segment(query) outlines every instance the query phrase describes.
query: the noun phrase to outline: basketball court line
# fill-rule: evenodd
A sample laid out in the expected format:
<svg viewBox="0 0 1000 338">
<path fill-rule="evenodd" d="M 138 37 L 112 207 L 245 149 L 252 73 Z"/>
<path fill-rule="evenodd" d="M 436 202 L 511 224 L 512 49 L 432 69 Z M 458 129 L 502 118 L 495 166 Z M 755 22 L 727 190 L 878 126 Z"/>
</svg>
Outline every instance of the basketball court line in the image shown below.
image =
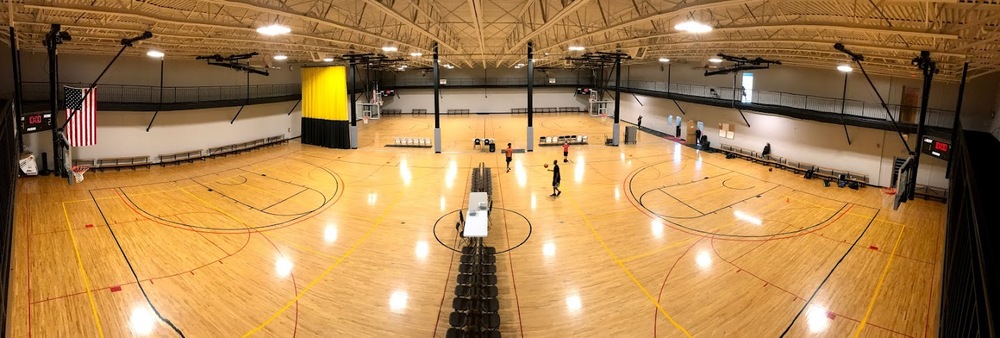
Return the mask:
<svg viewBox="0 0 1000 338">
<path fill-rule="evenodd" d="M 76 257 L 80 275 L 90 303 L 94 321 L 98 330 L 99 336 L 103 338 L 104 334 L 94 297 L 90 287 L 89 279 L 87 275 L 86 270 L 83 265 L 81 256 L 75 235 L 72 229 L 71 223 L 65 203 L 63 203 L 62 206 L 68 229 L 70 234 L 71 240 Z"/>
<path fill-rule="evenodd" d="M 435 337 L 439 326 L 444 303 L 448 293 L 450 279 L 453 273 L 455 250 L 451 250 L 450 254 L 449 267 L 447 271 L 441 299 L 435 322 L 434 330 L 431 336 Z M 452 246 L 457 247 L 460 242 L 460 237 L 458 232 L 456 231 Z M 466 175 L 467 179 L 465 184 L 463 186 L 467 190 L 471 190 L 469 182 L 471 179 L 471 175 Z M 469 195 L 467 194 L 462 197 L 462 201 L 461 205 L 467 205 Z M 472 159 L 470 157 L 469 161 L 471 166 Z M 438 239 L 439 243 L 444 244 Z M 457 211 L 461 212 L 461 208 Z M 437 238 L 436 234 L 434 238 Z"/>
<path fill-rule="evenodd" d="M 692 337 L 692 335 L 682 326 L 678 323 L 667 313 L 658 300 L 654 299 L 650 293 L 645 288 L 634 276 L 628 268 L 624 264 L 611 250 L 600 235 L 599 235 L 582 210 L 573 198 L 568 196 L 569 199 L 575 210 L 584 221 L 587 226 L 596 239 L 597 239 L 606 252 L 639 288 L 647 297 L 674 326 L 688 337 Z"/>
<path fill-rule="evenodd" d="M 507 252 L 510 269 L 512 287 L 515 295 L 515 301 L 518 317 L 518 323 L 522 338 L 524 335 L 523 322 L 520 309 L 519 300 L 514 273 L 512 250 L 508 250 Z M 504 220 L 504 227 L 506 243 L 508 248 L 511 248 L 509 239 L 510 238 L 506 216 L 506 213 L 502 213 Z M 503 187 L 502 180 L 498 178 L 497 182 L 501 204 L 503 204 Z"/>
<path fill-rule="evenodd" d="M 31 279 L 30 242 L 30 228 L 32 227 L 33 223 L 31 216 L 31 203 L 27 203 L 26 206 L 27 222 L 25 222 L 25 226 L 26 252 L 25 256 L 26 260 L 26 269 L 27 303 L 26 307 L 27 311 L 27 330 L 29 338 L 32 336 L 31 305 Z"/>
<path fill-rule="evenodd" d="M 668 270 L 665 276 L 658 293 L 656 301 L 657 305 L 662 298 L 662 293 L 666 283 L 669 277 L 673 270 L 676 266 L 679 261 L 699 242 L 705 238 L 705 235 L 700 237 L 696 237 L 697 241 L 691 244 L 685 251 L 681 253 Z M 658 326 L 656 311 L 654 311 L 654 321 L 653 332 L 655 338 Z M 658 306 L 657 308 L 662 311 L 663 309 Z M 671 320 L 672 324 L 673 322 L 672 318 Z M 669 315 L 667 318 L 670 319 Z M 691 337 L 690 333 L 688 336 Z"/>
<path fill-rule="evenodd" d="M 884 269 L 877 283 L 864 317 L 861 322 L 854 336 L 855 338 L 859 337 L 865 326 L 870 316 L 881 288 L 892 264 L 894 254 L 901 240 L 905 228 L 901 228 L 898 236 Z"/>
<path fill-rule="evenodd" d="M 297 296 L 292 299 L 261 324 L 247 332 L 242 336 L 244 338 L 260 331 L 293 305 L 319 282 L 335 269 L 339 264 L 345 260 L 363 243 L 370 237 L 376 228 L 378 228 L 389 214 L 402 199 L 402 191 L 400 191 L 393 202 L 389 206 L 380 216 L 373 225 L 367 229 L 364 236 L 357 241 L 350 249 L 335 262 L 326 268 L 327 269 L 308 284 L 299 292 Z"/>
<path fill-rule="evenodd" d="M 781 337 L 785 337 L 796 321 L 810 304 L 819 291 L 840 264 L 854 248 L 858 241 L 863 237 L 877 217 L 881 209 L 879 209 L 868 223 L 865 228 L 857 238 L 854 243 L 844 254 L 831 269 L 827 275 L 798 312 L 780 336 Z"/>
</svg>

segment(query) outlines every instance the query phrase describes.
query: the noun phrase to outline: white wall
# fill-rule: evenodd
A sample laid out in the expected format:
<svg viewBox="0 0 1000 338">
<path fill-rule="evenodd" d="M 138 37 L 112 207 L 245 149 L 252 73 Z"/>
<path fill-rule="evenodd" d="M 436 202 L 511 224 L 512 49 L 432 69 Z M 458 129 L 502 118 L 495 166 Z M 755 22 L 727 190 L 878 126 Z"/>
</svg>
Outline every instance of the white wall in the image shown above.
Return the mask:
<svg viewBox="0 0 1000 338">
<path fill-rule="evenodd" d="M 287 138 L 301 136 L 301 104 L 291 114 L 287 115 L 295 101 L 246 106 L 234 124 L 229 123 L 240 107 L 230 107 L 160 112 L 149 132 L 145 131 L 153 112 L 105 111 L 99 113 L 97 122 L 98 128 L 98 144 L 94 146 L 74 148 L 73 158 L 85 159 L 149 155 L 151 161 L 157 161 L 157 155 L 202 149 L 249 141 L 284 134 Z M 41 151 L 49 154 L 49 167 L 52 168 L 51 134 L 47 132 L 25 135 L 26 147 L 35 154 L 39 162 Z"/>
<path fill-rule="evenodd" d="M 997 100 L 996 105 L 991 113 L 992 120 L 990 130 L 993 135 L 1000 141 L 1000 112 L 1000 95 L 1000 87 L 996 94 Z"/>
<path fill-rule="evenodd" d="M 683 115 L 674 103 L 669 100 L 654 97 L 638 96 L 642 106 L 633 99 L 622 101 L 622 121 L 634 122 L 639 115 L 643 114 L 643 126 L 673 135 L 675 128 L 667 123 L 669 115 L 680 116 L 683 120 L 682 131 L 686 131 L 689 123 L 701 120 L 704 124 L 704 133 L 714 148 L 723 143 L 744 148 L 761 150 L 767 142 L 771 142 L 773 154 L 790 160 L 811 163 L 819 166 L 867 174 L 872 185 L 890 186 L 893 157 L 906 157 L 906 152 L 898 136 L 893 132 L 849 126 L 852 144 L 848 146 L 842 125 L 789 118 L 744 111 L 751 127 L 747 126 L 737 110 L 679 102 L 687 114 Z M 923 155 L 918 177 L 918 184 L 947 188 L 947 181 L 944 177 L 945 161 Z M 720 122 L 735 125 L 735 139 L 722 139 L 718 133 Z M 909 142 L 912 146 L 915 135 L 909 135 Z"/>
<path fill-rule="evenodd" d="M 440 103 L 441 112 L 446 113 L 448 109 L 468 109 L 472 112 L 509 112 L 513 108 L 527 108 L 526 88 L 494 88 L 486 89 L 448 88 L 442 85 Z M 535 108 L 548 107 L 574 107 L 587 108 L 589 96 L 575 95 L 575 88 L 534 88 L 534 103 Z M 401 89 L 396 91 L 398 97 L 386 98 L 383 109 L 399 109 L 404 113 L 408 113 L 413 109 L 427 109 L 428 113 L 433 113 L 433 89 Z"/>
</svg>

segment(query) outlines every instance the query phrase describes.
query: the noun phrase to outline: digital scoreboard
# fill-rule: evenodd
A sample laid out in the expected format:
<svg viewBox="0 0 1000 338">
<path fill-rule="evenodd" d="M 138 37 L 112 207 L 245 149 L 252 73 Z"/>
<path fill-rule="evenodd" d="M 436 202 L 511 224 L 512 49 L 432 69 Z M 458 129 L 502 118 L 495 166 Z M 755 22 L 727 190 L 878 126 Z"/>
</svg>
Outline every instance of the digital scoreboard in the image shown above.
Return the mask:
<svg viewBox="0 0 1000 338">
<path fill-rule="evenodd" d="M 52 129 L 51 124 L 52 114 L 47 112 L 38 112 L 34 113 L 29 113 L 21 116 L 21 129 L 23 133 L 33 133 Z"/>
<path fill-rule="evenodd" d="M 922 143 L 922 152 L 929 155 L 946 160 L 950 158 L 950 144 L 937 140 L 930 138 L 925 138 Z"/>
</svg>

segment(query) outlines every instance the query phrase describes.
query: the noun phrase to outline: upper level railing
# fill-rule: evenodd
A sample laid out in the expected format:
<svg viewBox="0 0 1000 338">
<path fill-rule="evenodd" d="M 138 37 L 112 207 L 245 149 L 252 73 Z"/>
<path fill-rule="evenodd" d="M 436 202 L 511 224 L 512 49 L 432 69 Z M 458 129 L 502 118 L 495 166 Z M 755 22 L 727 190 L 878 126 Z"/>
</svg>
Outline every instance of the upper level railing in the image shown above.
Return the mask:
<svg viewBox="0 0 1000 338">
<path fill-rule="evenodd" d="M 747 93 L 748 103 L 796 108 L 830 113 L 847 115 L 880 120 L 886 120 L 885 110 L 880 103 L 764 90 L 752 90 Z M 247 98 L 247 86 L 203 86 L 163 87 L 163 104 L 243 100 Z M 623 81 L 624 88 L 693 96 L 729 101 L 733 99 L 734 92 L 731 87 L 723 87 L 650 81 Z M 154 104 L 159 103 L 160 87 L 154 86 L 104 84 L 99 86 L 98 97 L 99 102 Z M 523 86 L 527 84 L 527 77 L 467 78 L 445 78 L 446 82 L 442 87 Z M 301 84 L 288 84 L 263 84 L 250 86 L 249 99 L 289 97 L 301 95 Z M 887 104 L 888 110 L 897 122 L 916 125 L 920 107 Z M 541 76 L 534 78 L 534 84 L 541 86 L 592 86 L 588 81 L 573 77 L 563 77 L 551 78 Z M 26 102 L 48 100 L 48 83 L 26 82 L 23 87 Z M 950 128 L 953 118 L 952 110 L 928 109 L 927 124 L 935 127 Z M 387 80 L 383 87 L 408 87 L 431 86 L 435 83 L 432 77 Z M 63 83 L 71 86 L 84 87 L 88 84 L 72 83 Z"/>
<path fill-rule="evenodd" d="M 233 86 L 205 86 L 163 87 L 163 104 L 242 100 L 247 98 L 247 86 L 235 85 Z M 160 102 L 160 86 L 102 84 L 98 86 L 97 94 L 99 102 L 130 103 L 142 103 L 155 104 Z M 248 98 L 253 99 L 295 96 L 301 94 L 301 84 L 295 83 L 293 84 L 270 84 L 250 85 Z M 22 87 L 25 101 L 45 101 L 49 99 L 49 83 L 33 82 L 25 82 Z M 74 83 L 61 83 L 59 97 L 61 97 L 62 85 L 85 88 L 90 84 Z"/>
</svg>

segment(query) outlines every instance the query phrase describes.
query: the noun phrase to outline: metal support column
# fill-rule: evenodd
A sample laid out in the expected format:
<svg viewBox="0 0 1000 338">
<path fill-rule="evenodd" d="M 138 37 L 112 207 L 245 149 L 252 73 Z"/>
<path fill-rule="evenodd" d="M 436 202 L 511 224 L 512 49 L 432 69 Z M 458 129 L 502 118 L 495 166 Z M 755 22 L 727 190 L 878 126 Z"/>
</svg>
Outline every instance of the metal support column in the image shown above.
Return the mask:
<svg viewBox="0 0 1000 338">
<path fill-rule="evenodd" d="M 621 83 L 621 56 L 616 54 L 615 59 L 614 70 L 616 74 L 616 79 L 614 105 L 614 118 L 612 140 L 612 146 L 619 146 L 620 138 L 620 105 Z"/>
<path fill-rule="evenodd" d="M 907 198 L 912 201 L 915 196 L 916 181 L 919 168 L 923 142 L 926 130 L 926 118 L 933 76 L 937 72 L 936 63 L 930 59 L 930 53 L 926 51 L 922 51 L 919 57 L 915 58 L 914 61 L 923 72 L 924 79 L 921 102 L 920 116 L 918 126 L 918 131 L 916 143 L 917 145 L 914 150 L 914 166 L 911 175 L 910 185 Z"/>
<path fill-rule="evenodd" d="M 533 151 L 533 87 L 534 72 L 533 49 L 533 43 L 528 41 L 527 46 L 527 136 L 526 151 L 531 152 Z"/>
<path fill-rule="evenodd" d="M 440 112 L 440 82 L 439 59 L 439 51 L 438 44 L 436 41 L 433 46 L 433 64 L 434 86 L 434 121 L 435 125 L 434 134 L 434 145 L 435 153 L 441 153 L 442 150 L 441 145 Z"/>
<path fill-rule="evenodd" d="M 59 143 L 59 131 L 56 126 L 58 106 L 58 65 L 56 49 L 58 44 L 61 42 L 59 35 L 61 30 L 60 24 L 52 24 L 44 42 L 47 50 L 48 62 L 50 106 L 50 112 L 51 116 L 50 123 L 52 138 L 53 155 L 54 163 L 53 169 L 56 176 L 60 176 L 64 174 L 61 167 L 62 157 L 62 152 Z M 43 168 L 47 166 L 47 164 L 43 164 Z"/>
<path fill-rule="evenodd" d="M 845 133 L 849 146 L 852 143 L 850 137 L 846 124 L 844 120 L 846 104 L 846 97 L 847 83 L 849 72 L 844 72 L 844 81 L 842 98 L 841 117 L 841 122 L 844 128 Z"/>
<path fill-rule="evenodd" d="M 356 119 L 357 121 L 356 86 L 356 61 L 352 60 L 349 63 L 350 82 L 349 82 L 350 108 L 349 126 L 350 148 L 354 150 L 358 148 Z"/>
</svg>

